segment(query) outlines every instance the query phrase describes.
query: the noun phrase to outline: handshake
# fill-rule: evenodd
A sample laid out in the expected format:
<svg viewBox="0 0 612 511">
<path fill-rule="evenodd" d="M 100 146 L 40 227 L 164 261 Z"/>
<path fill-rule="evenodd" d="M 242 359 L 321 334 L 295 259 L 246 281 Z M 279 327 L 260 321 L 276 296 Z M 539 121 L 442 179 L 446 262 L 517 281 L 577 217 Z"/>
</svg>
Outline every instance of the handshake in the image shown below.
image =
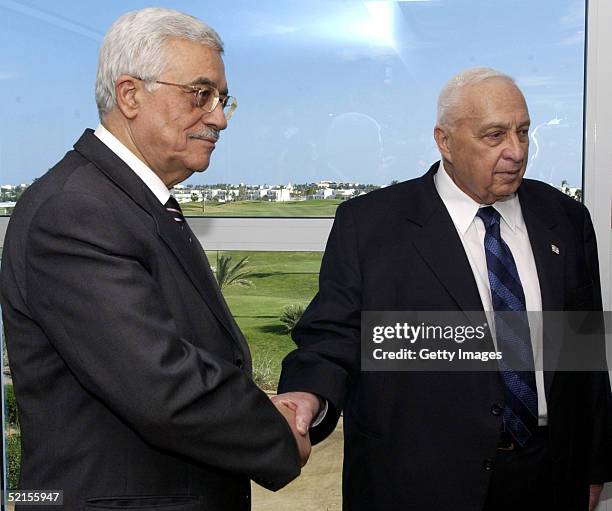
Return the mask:
<svg viewBox="0 0 612 511">
<path fill-rule="evenodd" d="M 309 434 L 309 427 L 320 411 L 320 400 L 316 395 L 305 392 L 290 392 L 277 395 L 271 397 L 272 402 L 287 421 L 295 438 L 299 453 L 302 467 L 307 463 L 311 450 L 311 446 Z"/>
</svg>

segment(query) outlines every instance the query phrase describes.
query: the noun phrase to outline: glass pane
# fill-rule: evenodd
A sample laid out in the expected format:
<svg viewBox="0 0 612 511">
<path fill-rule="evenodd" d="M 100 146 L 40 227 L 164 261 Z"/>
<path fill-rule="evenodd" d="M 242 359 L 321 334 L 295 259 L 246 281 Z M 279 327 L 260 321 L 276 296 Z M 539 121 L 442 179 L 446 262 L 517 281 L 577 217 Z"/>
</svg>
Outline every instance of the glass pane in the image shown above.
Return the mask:
<svg viewBox="0 0 612 511">
<path fill-rule="evenodd" d="M 222 291 L 238 324 L 245 335 L 252 353 L 254 378 L 260 387 L 267 391 L 275 391 L 280 373 L 282 358 L 295 347 L 288 331 L 295 323 L 318 289 L 318 273 L 322 256 L 321 252 L 271 252 L 213 251 L 206 254 L 219 281 L 228 283 L 222 285 Z M 287 487 L 273 494 L 256 485 L 252 485 L 253 510 L 288 509 L 341 509 L 341 479 L 343 443 L 342 421 L 327 439 L 317 446 L 301 476 Z M 242 260 L 245 264 L 236 272 L 231 272 Z M 316 487 L 316 498 L 312 498 L 312 489 Z M 236 273 L 243 274 L 231 282 Z"/>
<path fill-rule="evenodd" d="M 275 390 L 280 372 L 282 358 L 295 347 L 289 335 L 289 330 L 298 320 L 305 307 L 315 295 L 318 288 L 318 274 L 322 256 L 321 252 L 269 252 L 216 251 L 207 253 L 211 266 L 234 317 L 246 338 L 252 353 L 255 381 L 265 390 Z"/>
<path fill-rule="evenodd" d="M 447 79 L 460 70 L 477 65 L 494 66 L 514 76 L 525 93 L 532 115 L 531 152 L 528 176 L 545 181 L 576 195 L 582 186 L 582 120 L 585 4 L 584 0 L 489 2 L 484 0 L 394 1 L 316 0 L 286 2 L 233 0 L 218 6 L 182 0 L 172 5 L 207 21 L 221 33 L 226 45 L 225 60 L 231 93 L 237 97 L 240 105 L 218 144 L 209 169 L 190 178 L 177 193 L 196 194 L 196 204 L 188 208 L 190 214 L 292 216 L 329 216 L 341 200 L 378 186 L 419 176 L 439 157 L 432 136 L 438 92 Z M 42 174 L 68 150 L 86 126 L 95 127 L 98 121 L 93 96 L 97 51 L 105 30 L 125 9 L 125 3 L 113 0 L 101 7 L 96 4 L 34 0 L 26 5 L 16 2 L 0 4 L 0 45 L 12 49 L 3 56 L 0 72 L 0 92 L 3 96 L 0 162 L 0 214 L 9 212 L 23 186 Z M 312 197 L 330 201 L 301 205 L 294 202 Z M 289 198 L 294 204 L 280 204 Z M 36 151 L 23 151 L 33 145 Z"/>
</svg>

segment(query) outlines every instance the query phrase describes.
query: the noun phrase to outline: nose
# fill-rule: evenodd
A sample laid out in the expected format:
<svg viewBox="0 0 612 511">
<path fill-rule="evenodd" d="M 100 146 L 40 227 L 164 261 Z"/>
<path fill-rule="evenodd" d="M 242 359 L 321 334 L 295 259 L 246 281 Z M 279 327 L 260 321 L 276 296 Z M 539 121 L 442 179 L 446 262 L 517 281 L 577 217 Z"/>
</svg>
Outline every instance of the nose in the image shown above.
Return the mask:
<svg viewBox="0 0 612 511">
<path fill-rule="evenodd" d="M 506 159 L 508 159 L 518 163 L 524 159 L 528 145 L 528 141 L 521 141 L 518 134 L 514 132 L 508 134 L 506 143 L 502 156 Z"/>
<path fill-rule="evenodd" d="M 218 102 L 214 109 L 210 112 L 204 113 L 204 123 L 210 125 L 214 126 L 217 130 L 223 130 L 227 128 L 228 122 L 225 116 L 221 102 Z"/>
</svg>

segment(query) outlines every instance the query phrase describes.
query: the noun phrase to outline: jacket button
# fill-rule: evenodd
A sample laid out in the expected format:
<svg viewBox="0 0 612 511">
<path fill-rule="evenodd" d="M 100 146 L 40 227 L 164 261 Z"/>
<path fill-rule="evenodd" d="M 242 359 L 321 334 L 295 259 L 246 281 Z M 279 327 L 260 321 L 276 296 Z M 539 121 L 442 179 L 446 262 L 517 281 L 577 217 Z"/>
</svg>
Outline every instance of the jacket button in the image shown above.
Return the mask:
<svg viewBox="0 0 612 511">
<path fill-rule="evenodd" d="M 488 458 L 484 460 L 483 465 L 485 471 L 490 471 L 493 469 L 494 463 L 493 465 L 493 460 L 489 458 Z"/>
<path fill-rule="evenodd" d="M 500 416 L 503 410 L 503 408 L 498 404 L 496 403 L 492 405 L 491 410 L 491 414 L 495 416 Z"/>
</svg>

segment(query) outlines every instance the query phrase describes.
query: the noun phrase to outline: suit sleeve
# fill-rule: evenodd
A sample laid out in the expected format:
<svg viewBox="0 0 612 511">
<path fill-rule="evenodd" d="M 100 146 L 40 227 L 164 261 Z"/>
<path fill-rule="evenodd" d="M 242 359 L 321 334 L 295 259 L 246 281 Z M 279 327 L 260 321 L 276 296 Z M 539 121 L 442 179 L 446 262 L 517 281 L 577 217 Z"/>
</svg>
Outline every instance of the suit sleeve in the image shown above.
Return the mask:
<svg viewBox="0 0 612 511">
<path fill-rule="evenodd" d="M 590 373 L 591 391 L 588 403 L 592 419 L 592 427 L 589 482 L 594 483 L 600 483 L 612 480 L 612 420 L 611 413 L 612 399 L 610 389 L 609 377 L 607 373 L 594 372 Z M 587 209 L 583 207 L 584 217 L 584 252 L 588 273 L 591 277 L 593 285 L 593 311 L 602 311 L 602 297 L 601 292 L 596 237 L 590 216 Z M 602 342 L 601 355 L 605 360 L 604 317 L 597 317 L 601 322 L 601 330 Z"/>
<path fill-rule="evenodd" d="M 249 377 L 232 364 L 180 337 L 146 254 L 123 220 L 103 202 L 93 196 L 62 193 L 48 200 L 35 215 L 28 235 L 26 255 L 27 303 L 34 318 L 45 332 L 59 355 L 85 389 L 155 447 L 215 467 L 248 476 L 270 489 L 281 488 L 300 473 L 299 460 L 295 441 L 285 420 Z"/>
<path fill-rule="evenodd" d="M 333 431 L 343 407 L 351 382 L 360 372 L 361 277 L 358 256 L 358 231 L 348 202 L 338 208 L 322 262 L 319 280 L 319 290 L 293 331 L 293 338 L 298 348 L 285 357 L 279 385 L 279 392 L 301 391 L 315 393 L 328 401 L 329 409 L 323 422 L 310 431 L 313 444 L 323 439 Z"/>
</svg>

